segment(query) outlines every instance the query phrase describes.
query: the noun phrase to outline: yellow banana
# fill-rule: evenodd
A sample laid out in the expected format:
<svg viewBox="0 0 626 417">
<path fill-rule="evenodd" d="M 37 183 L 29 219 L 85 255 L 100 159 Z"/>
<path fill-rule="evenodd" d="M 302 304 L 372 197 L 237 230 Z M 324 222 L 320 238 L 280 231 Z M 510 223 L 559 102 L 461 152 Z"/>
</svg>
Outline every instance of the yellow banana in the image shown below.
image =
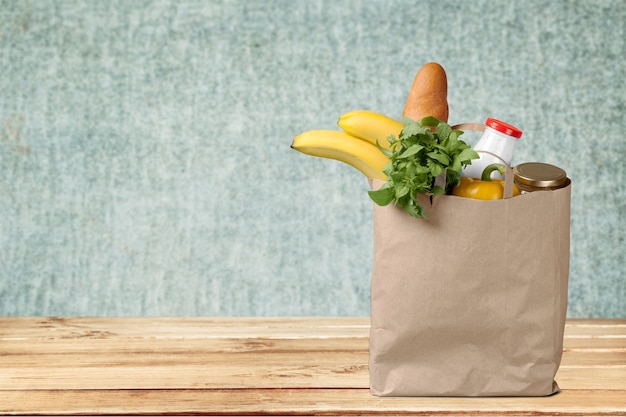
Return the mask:
<svg viewBox="0 0 626 417">
<path fill-rule="evenodd" d="M 387 139 L 391 134 L 397 137 L 403 128 L 403 124 L 399 121 L 387 116 L 373 111 L 365 110 L 355 110 L 342 115 L 338 121 L 338 125 L 347 133 L 376 145 L 378 139 L 379 146 L 389 149 L 390 145 Z"/>
<path fill-rule="evenodd" d="M 389 158 L 385 155 L 375 146 L 365 141 L 338 130 L 310 130 L 297 135 L 293 140 L 291 148 L 308 155 L 337 160 L 350 165 L 362 172 L 367 178 L 386 180 L 386 175 L 381 171 L 389 161 Z"/>
</svg>

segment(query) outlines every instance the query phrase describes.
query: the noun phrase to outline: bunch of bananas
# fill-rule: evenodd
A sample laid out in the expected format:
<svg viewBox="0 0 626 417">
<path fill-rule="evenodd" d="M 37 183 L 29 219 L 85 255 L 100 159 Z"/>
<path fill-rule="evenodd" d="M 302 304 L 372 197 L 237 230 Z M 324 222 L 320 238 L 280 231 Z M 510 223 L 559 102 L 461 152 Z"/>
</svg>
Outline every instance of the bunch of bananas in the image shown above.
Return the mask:
<svg viewBox="0 0 626 417">
<path fill-rule="evenodd" d="M 386 180 L 386 176 L 382 170 L 389 162 L 389 158 L 377 146 L 388 148 L 390 143 L 386 139 L 391 135 L 398 136 L 404 126 L 401 122 L 379 113 L 366 110 L 356 110 L 342 115 L 338 121 L 338 126 L 343 130 L 310 130 L 297 135 L 293 140 L 291 148 L 308 155 L 332 159 L 346 163 L 357 169 L 369 178 L 375 179 Z"/>
</svg>

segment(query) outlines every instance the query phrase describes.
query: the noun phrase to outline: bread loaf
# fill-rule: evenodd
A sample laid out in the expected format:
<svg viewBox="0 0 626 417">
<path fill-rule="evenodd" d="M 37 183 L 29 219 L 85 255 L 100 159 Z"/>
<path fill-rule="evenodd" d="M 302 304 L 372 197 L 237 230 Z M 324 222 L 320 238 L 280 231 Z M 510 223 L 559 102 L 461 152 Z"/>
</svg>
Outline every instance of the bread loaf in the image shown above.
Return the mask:
<svg viewBox="0 0 626 417">
<path fill-rule="evenodd" d="M 418 122 L 425 117 L 432 116 L 443 122 L 448 122 L 447 79 L 445 71 L 439 63 L 431 62 L 424 65 L 418 72 L 415 77 L 404 108 L 403 116 L 408 117 Z"/>
</svg>

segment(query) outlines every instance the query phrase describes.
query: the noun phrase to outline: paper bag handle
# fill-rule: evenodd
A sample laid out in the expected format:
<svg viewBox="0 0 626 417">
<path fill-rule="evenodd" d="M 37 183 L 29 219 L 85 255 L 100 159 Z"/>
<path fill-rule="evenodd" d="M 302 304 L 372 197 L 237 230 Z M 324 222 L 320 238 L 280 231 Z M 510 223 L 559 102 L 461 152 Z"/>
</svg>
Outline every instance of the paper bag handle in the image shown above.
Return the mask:
<svg viewBox="0 0 626 417">
<path fill-rule="evenodd" d="M 505 167 L 504 182 L 503 199 L 507 199 L 513 196 L 514 177 L 513 168 L 509 164 L 498 155 L 489 151 L 475 150 L 476 152 L 488 154 L 498 159 L 502 162 Z"/>
<path fill-rule="evenodd" d="M 500 160 L 506 168 L 504 178 L 504 184 L 503 199 L 507 199 L 512 197 L 513 195 L 514 178 L 513 167 L 508 163 L 504 159 L 498 155 L 489 151 L 479 150 L 474 150 L 477 152 L 488 154 Z M 452 126 L 452 129 L 457 130 L 472 130 L 484 132 L 486 126 L 481 124 L 476 123 L 463 123 Z"/>
</svg>

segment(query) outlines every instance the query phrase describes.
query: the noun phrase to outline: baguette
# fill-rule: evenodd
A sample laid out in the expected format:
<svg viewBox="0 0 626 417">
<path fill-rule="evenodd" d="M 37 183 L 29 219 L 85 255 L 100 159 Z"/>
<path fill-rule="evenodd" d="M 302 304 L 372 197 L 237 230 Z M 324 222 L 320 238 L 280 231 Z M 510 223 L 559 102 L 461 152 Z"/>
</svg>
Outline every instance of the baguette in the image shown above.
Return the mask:
<svg viewBox="0 0 626 417">
<path fill-rule="evenodd" d="M 418 122 L 425 117 L 432 116 L 443 122 L 448 122 L 447 79 L 445 71 L 441 65 L 435 62 L 431 62 L 424 65 L 418 72 L 415 77 L 403 111 L 403 117 L 408 117 Z"/>
</svg>

